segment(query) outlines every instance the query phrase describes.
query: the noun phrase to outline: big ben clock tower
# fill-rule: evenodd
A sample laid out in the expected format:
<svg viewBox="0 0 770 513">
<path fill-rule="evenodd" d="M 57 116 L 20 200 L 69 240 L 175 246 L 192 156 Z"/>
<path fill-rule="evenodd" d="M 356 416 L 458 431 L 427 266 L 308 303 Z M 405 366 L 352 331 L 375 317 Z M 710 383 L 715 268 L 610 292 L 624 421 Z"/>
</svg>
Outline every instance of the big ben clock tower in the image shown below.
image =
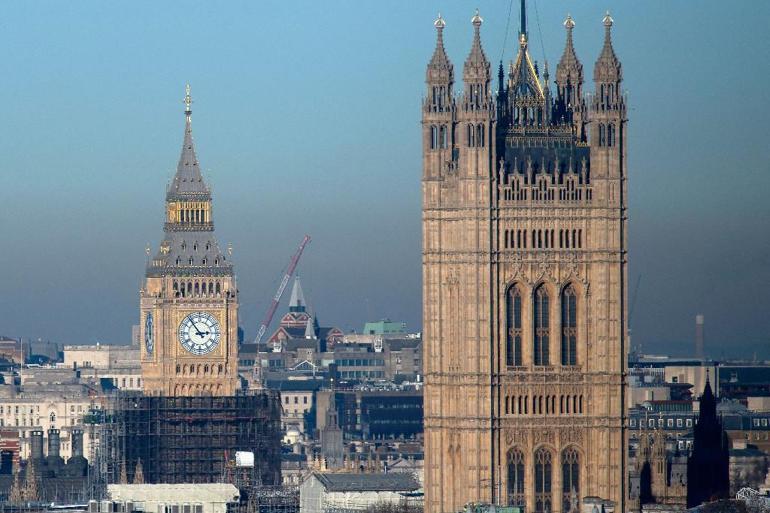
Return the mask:
<svg viewBox="0 0 770 513">
<path fill-rule="evenodd" d="M 140 294 L 142 340 L 141 359 L 144 391 L 148 395 L 179 396 L 209 395 L 232 396 L 238 387 L 237 366 L 237 330 L 238 298 L 233 266 L 221 250 L 214 235 L 211 193 L 202 176 L 194 148 L 191 127 L 191 92 L 187 85 L 185 100 L 185 130 L 182 150 L 176 173 L 166 192 L 165 235 L 158 252 L 148 263 L 145 282 Z"/>
</svg>

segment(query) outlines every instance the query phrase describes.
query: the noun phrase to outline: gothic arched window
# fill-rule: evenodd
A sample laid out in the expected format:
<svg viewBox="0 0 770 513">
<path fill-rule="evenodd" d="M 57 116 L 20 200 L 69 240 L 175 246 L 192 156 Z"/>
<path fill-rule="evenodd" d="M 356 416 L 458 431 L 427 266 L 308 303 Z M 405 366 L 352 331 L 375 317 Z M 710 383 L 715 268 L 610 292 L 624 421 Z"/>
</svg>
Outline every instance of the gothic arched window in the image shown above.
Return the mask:
<svg viewBox="0 0 770 513">
<path fill-rule="evenodd" d="M 580 489 L 580 457 L 578 451 L 573 447 L 565 449 L 562 453 L 562 505 L 563 513 L 570 513 L 579 511 Z"/>
<path fill-rule="evenodd" d="M 535 291 L 534 298 L 534 365 L 549 365 L 549 338 L 550 332 L 549 321 L 549 297 L 544 285 L 540 285 Z"/>
<path fill-rule="evenodd" d="M 605 146 L 605 125 L 603 124 L 599 124 L 599 146 L 601 147 Z"/>
<path fill-rule="evenodd" d="M 544 448 L 539 448 L 534 455 L 535 460 L 534 463 L 535 513 L 550 513 L 552 510 L 552 457 L 551 452 Z"/>
<path fill-rule="evenodd" d="M 433 125 L 432 125 L 430 131 L 431 129 L 431 133 L 430 148 L 433 149 L 437 149 L 438 147 L 438 130 L 437 126 Z"/>
<path fill-rule="evenodd" d="M 522 366 L 522 347 L 521 343 L 522 337 L 522 306 L 521 293 L 516 285 L 512 285 L 508 290 L 507 294 L 506 311 L 506 324 L 507 328 L 506 343 L 506 366 Z"/>
<path fill-rule="evenodd" d="M 507 500 L 508 505 L 517 506 L 525 506 L 524 483 L 524 456 L 521 450 L 514 448 L 508 451 L 507 458 Z"/>
<path fill-rule="evenodd" d="M 573 285 L 569 285 L 562 291 L 561 304 L 561 322 L 562 326 L 561 341 L 561 364 L 565 366 L 577 365 L 577 296 Z"/>
<path fill-rule="evenodd" d="M 467 131 L 467 143 L 468 147 L 472 147 L 476 146 L 476 141 L 475 136 L 474 125 L 468 123 L 466 133 Z"/>
<path fill-rule="evenodd" d="M 441 125 L 439 131 L 439 147 L 443 149 L 447 148 L 447 129 L 446 125 Z"/>
<path fill-rule="evenodd" d="M 477 146 L 482 147 L 484 147 L 485 142 L 484 141 L 484 126 L 483 124 L 479 124 L 476 128 L 477 133 L 476 134 L 476 142 Z"/>
</svg>

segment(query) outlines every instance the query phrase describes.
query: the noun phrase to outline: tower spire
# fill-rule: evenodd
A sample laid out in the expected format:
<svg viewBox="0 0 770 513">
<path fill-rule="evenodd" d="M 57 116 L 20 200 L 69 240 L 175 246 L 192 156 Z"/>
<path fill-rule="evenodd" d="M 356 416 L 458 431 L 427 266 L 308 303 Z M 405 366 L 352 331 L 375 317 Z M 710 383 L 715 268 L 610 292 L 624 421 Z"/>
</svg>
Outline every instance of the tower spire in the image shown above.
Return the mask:
<svg viewBox="0 0 770 513">
<path fill-rule="evenodd" d="M 485 54 L 481 41 L 480 30 L 483 20 L 477 8 L 471 20 L 474 30 L 474 38 L 470 52 L 464 64 L 463 77 L 467 89 L 469 85 L 474 86 L 483 85 L 485 89 L 491 78 L 490 69 L 490 64 Z M 486 90 L 484 90 L 484 95 L 486 94 Z"/>
<path fill-rule="evenodd" d="M 520 9 L 521 13 L 521 21 L 520 36 L 520 40 L 523 38 L 525 41 L 527 38 L 527 34 L 526 11 L 526 0 L 521 0 L 521 5 Z"/>
<path fill-rule="evenodd" d="M 436 46 L 433 55 L 429 64 L 428 81 L 432 78 L 440 78 L 451 82 L 453 77 L 453 67 L 446 53 L 443 41 L 443 33 L 446 23 L 441 14 L 439 13 L 437 18 L 434 22 L 434 26 L 436 30 Z M 434 77 L 430 76 L 433 71 Z"/>
<path fill-rule="evenodd" d="M 210 193 L 208 187 L 203 179 L 193 142 L 191 122 L 191 106 L 193 102 L 191 95 L 191 89 L 188 83 L 185 88 L 185 96 L 183 101 L 185 105 L 185 129 L 182 150 L 176 173 L 168 192 L 168 196 L 185 196 L 208 197 Z"/>
<path fill-rule="evenodd" d="M 603 19 L 603 24 L 605 28 L 605 35 L 603 47 L 600 55 L 596 62 L 594 72 L 594 79 L 596 82 L 617 83 L 622 80 L 622 75 L 621 64 L 614 51 L 611 35 L 611 31 L 614 21 L 608 10 Z"/>
</svg>

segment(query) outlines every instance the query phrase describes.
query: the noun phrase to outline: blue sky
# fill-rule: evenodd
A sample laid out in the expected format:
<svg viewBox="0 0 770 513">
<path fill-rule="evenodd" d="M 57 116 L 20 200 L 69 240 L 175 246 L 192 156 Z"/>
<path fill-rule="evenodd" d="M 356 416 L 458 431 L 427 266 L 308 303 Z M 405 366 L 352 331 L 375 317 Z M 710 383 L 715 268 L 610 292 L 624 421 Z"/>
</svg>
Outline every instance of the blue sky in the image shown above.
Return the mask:
<svg viewBox="0 0 770 513">
<path fill-rule="evenodd" d="M 388 316 L 420 328 L 420 109 L 425 67 L 434 47 L 433 19 L 440 9 L 447 22 L 445 43 L 459 75 L 473 35 L 470 19 L 477 4 L 485 21 L 481 32 L 488 57 L 512 59 L 519 12 L 515 1 L 505 47 L 509 1 L 425 1 L 351 2 L 4 2 L 0 10 L 0 229 L 3 238 L 0 334 L 47 338 L 68 343 L 127 342 L 138 317 L 138 295 L 148 243 L 156 248 L 162 234 L 164 188 L 176 165 L 182 138 L 184 84 L 192 84 L 194 133 L 200 162 L 214 191 L 214 217 L 221 244 L 232 243 L 241 294 L 241 319 L 248 337 L 253 337 L 291 253 L 306 232 L 314 238 L 299 267 L 307 296 L 323 323 L 360 329 L 365 320 Z M 770 357 L 770 165 L 766 153 L 770 108 L 767 21 L 770 9 L 768 2 L 605 1 L 528 1 L 532 58 L 556 65 L 564 44 L 563 20 L 568 11 L 576 19 L 575 44 L 589 82 L 603 36 L 601 18 L 608 7 L 615 20 L 614 39 L 629 96 L 630 282 L 642 276 L 633 314 L 634 342 L 649 351 L 690 352 L 696 313 L 705 313 L 707 349 L 713 356 L 736 354 Z"/>
</svg>

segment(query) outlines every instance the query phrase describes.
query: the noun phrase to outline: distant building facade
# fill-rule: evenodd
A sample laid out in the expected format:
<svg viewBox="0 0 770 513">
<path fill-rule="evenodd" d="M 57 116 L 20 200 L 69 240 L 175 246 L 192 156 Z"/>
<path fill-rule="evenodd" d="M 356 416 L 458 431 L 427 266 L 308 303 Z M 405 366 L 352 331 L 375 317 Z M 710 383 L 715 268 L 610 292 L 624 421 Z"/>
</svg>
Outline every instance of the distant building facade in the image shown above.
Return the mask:
<svg viewBox="0 0 770 513">
<path fill-rule="evenodd" d="M 522 4 L 522 25 L 518 39 L 518 53 L 506 76 L 501 63 L 495 94 L 488 60 L 480 42 L 481 16 L 471 18 L 475 35 L 463 69 L 463 92 L 454 95 L 455 73 L 443 45 L 444 19 L 436 19 L 437 43 L 426 72 L 426 94 L 422 106 L 423 173 L 422 178 L 424 367 L 425 371 L 425 508 L 427 513 L 458 512 L 468 501 L 521 506 L 533 513 L 579 509 L 582 498 L 593 495 L 612 502 L 624 512 L 627 481 L 625 464 L 624 385 L 627 351 L 627 108 L 622 85 L 622 70 L 611 41 L 612 17 L 604 16 L 605 41 L 593 70 L 595 92 L 585 96 L 583 68 L 573 48 L 573 19 L 566 18 L 566 46 L 555 72 L 555 89 L 552 93 L 548 69 L 539 70 L 529 57 L 526 15 Z"/>
</svg>

